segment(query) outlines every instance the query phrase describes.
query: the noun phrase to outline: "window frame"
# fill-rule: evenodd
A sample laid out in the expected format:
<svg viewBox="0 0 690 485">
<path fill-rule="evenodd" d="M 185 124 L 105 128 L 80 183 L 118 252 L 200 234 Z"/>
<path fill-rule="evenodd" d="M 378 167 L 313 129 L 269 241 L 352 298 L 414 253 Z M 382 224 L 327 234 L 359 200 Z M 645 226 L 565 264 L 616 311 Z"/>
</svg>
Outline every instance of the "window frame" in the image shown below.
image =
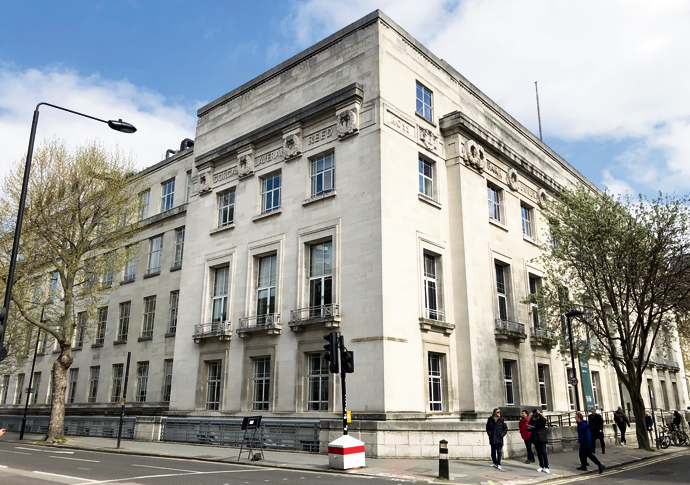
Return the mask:
<svg viewBox="0 0 690 485">
<path fill-rule="evenodd" d="M 535 224 L 534 217 L 535 213 L 534 208 L 528 205 L 523 202 L 522 201 L 520 205 L 521 211 L 521 216 L 522 230 L 523 236 L 532 241 L 536 240 L 535 233 Z"/>
<path fill-rule="evenodd" d="M 139 221 L 146 219 L 148 215 L 148 211 L 150 203 L 150 188 L 139 193 Z"/>
<path fill-rule="evenodd" d="M 120 402 L 123 393 L 124 377 L 124 363 L 118 363 L 112 364 L 111 373 L 110 403 L 116 403 Z"/>
<path fill-rule="evenodd" d="M 440 412 L 444 411 L 443 406 L 443 379 L 444 355 L 436 352 L 428 352 L 427 360 L 428 372 L 429 412 Z"/>
<path fill-rule="evenodd" d="M 172 382 L 174 363 L 174 359 L 165 359 L 163 369 L 163 381 L 162 398 L 162 402 L 166 402 L 169 403 L 171 398 Z"/>
<path fill-rule="evenodd" d="M 570 378 L 574 377 L 574 370 L 570 367 L 566 367 L 566 381 L 568 396 L 568 400 L 570 411 L 574 411 L 576 406 L 575 405 L 575 391 L 574 387 L 570 383 Z"/>
<path fill-rule="evenodd" d="M 136 385 L 135 392 L 135 402 L 139 402 L 144 403 L 147 401 L 147 391 L 150 365 L 149 361 L 141 361 L 137 363 Z"/>
<path fill-rule="evenodd" d="M 504 400 L 506 406 L 515 406 L 517 403 L 516 396 L 515 373 L 515 362 L 504 358 L 503 363 Z"/>
<path fill-rule="evenodd" d="M 220 360 L 206 361 L 206 373 L 207 377 L 206 382 L 206 389 L 205 410 L 217 411 L 220 410 L 222 395 L 222 361 Z M 212 369 L 217 370 L 217 372 L 212 373 Z M 215 399 L 211 401 L 210 396 Z M 213 396 L 210 395 L 213 391 Z"/>
<path fill-rule="evenodd" d="M 147 275 L 157 274 L 161 272 L 164 234 L 160 234 L 149 238 L 149 248 L 147 270 Z"/>
<path fill-rule="evenodd" d="M 118 328 L 117 341 L 121 341 L 123 342 L 127 341 L 128 335 L 129 326 L 131 314 L 131 301 L 127 301 L 119 303 L 118 322 Z M 126 315 L 123 315 L 123 309 L 127 308 Z"/>
<path fill-rule="evenodd" d="M 98 309 L 98 315 L 96 335 L 94 340 L 95 345 L 103 345 L 104 343 L 107 326 L 108 311 L 108 307 L 105 306 Z"/>
<path fill-rule="evenodd" d="M 170 210 L 174 207 L 175 179 L 174 177 L 161 183 L 161 190 L 160 211 L 161 213 Z"/>
<path fill-rule="evenodd" d="M 528 273 L 528 290 L 530 297 L 530 322 L 535 329 L 541 328 L 538 311 L 538 306 L 535 297 L 541 287 L 541 282 L 542 278 L 531 273 Z"/>
<path fill-rule="evenodd" d="M 152 338 L 154 329 L 155 321 L 155 315 L 157 299 L 157 295 L 152 295 L 150 296 L 144 297 L 144 305 L 142 327 L 141 338 Z"/>
<path fill-rule="evenodd" d="M 261 214 L 267 214 L 276 210 L 280 209 L 282 201 L 281 197 L 282 187 L 282 175 L 281 171 L 276 171 L 261 177 Z M 269 183 L 270 182 L 271 188 L 269 189 Z M 270 199 L 270 208 L 268 203 Z M 277 188 L 276 185 L 276 178 L 277 180 Z"/>
<path fill-rule="evenodd" d="M 416 80 L 416 94 L 415 113 L 433 124 L 433 92 L 422 83 Z M 425 95 L 428 95 L 428 104 L 425 96 Z M 421 99 L 420 96 L 420 91 L 421 93 Z"/>
<path fill-rule="evenodd" d="M 236 193 L 235 187 L 224 190 L 224 191 L 217 193 L 217 205 L 218 211 L 217 228 L 222 228 L 234 224 Z"/>
<path fill-rule="evenodd" d="M 211 289 L 211 324 L 218 324 L 218 328 L 224 323 L 228 321 L 230 280 L 230 263 L 224 265 L 212 268 L 213 274 L 213 279 Z M 219 287 L 219 272 L 223 271 L 224 269 L 226 273 L 225 280 L 222 287 Z M 221 311 L 220 314 L 220 318 L 216 318 L 216 302 L 219 302 Z M 214 331 L 219 329 L 215 328 Z"/>
<path fill-rule="evenodd" d="M 33 374 L 32 383 L 31 387 L 33 391 L 27 398 L 30 405 L 37 404 L 37 399 L 41 381 L 42 373 L 41 371 L 35 371 Z"/>
<path fill-rule="evenodd" d="M 169 320 L 168 324 L 167 335 L 176 335 L 177 324 L 179 309 L 179 296 L 180 290 L 174 290 L 170 292 L 169 309 Z"/>
<path fill-rule="evenodd" d="M 90 366 L 89 384 L 89 388 L 87 396 L 87 403 L 96 403 L 97 399 L 98 389 L 100 377 L 100 366 Z"/>
<path fill-rule="evenodd" d="M 74 349 L 81 349 L 84 347 L 85 335 L 87 316 L 87 311 L 77 313 L 77 323 L 74 335 L 74 343 L 72 347 Z"/>
<path fill-rule="evenodd" d="M 15 388 L 14 405 L 21 405 L 22 402 L 23 390 L 25 380 L 25 376 L 24 372 L 17 375 L 17 381 L 15 384 Z"/>
<path fill-rule="evenodd" d="M 547 378 L 548 370 L 548 366 L 543 364 L 537 364 L 537 374 L 539 390 L 540 404 L 542 410 L 548 410 L 548 406 L 549 398 Z"/>
<path fill-rule="evenodd" d="M 419 194 L 425 197 L 435 201 L 435 191 L 436 187 L 435 180 L 435 173 L 436 171 L 435 162 L 429 160 L 419 155 L 418 160 L 418 164 Z M 427 195 L 427 182 L 429 185 L 429 192 Z M 427 175 L 426 170 L 428 168 L 429 175 Z"/>
<path fill-rule="evenodd" d="M 504 321 L 508 321 L 510 316 L 509 313 L 509 302 L 508 298 L 509 284 L 509 279 L 506 277 L 505 270 L 508 265 L 501 264 L 496 260 L 494 260 L 495 279 L 496 301 L 498 313 L 498 319 Z M 502 302 L 504 306 L 500 306 Z"/>
<path fill-rule="evenodd" d="M 79 368 L 70 368 L 68 376 L 68 383 L 66 403 L 71 404 L 75 403 L 79 372 Z"/>
<path fill-rule="evenodd" d="M 503 210 L 503 190 L 494 184 L 489 183 L 487 186 L 487 196 L 489 215 L 490 220 L 502 225 L 505 225 Z M 495 198 L 491 196 L 495 193 Z"/>
<path fill-rule="evenodd" d="M 184 244 L 185 234 L 185 227 L 175 229 L 175 245 L 173 263 L 172 269 L 176 269 L 181 268 L 183 259 Z"/>
<path fill-rule="evenodd" d="M 186 186 L 185 199 L 185 203 L 188 203 L 190 199 L 192 182 L 192 170 L 188 170 L 187 172 L 186 170 Z"/>
<path fill-rule="evenodd" d="M 0 404 L 4 405 L 7 404 L 7 399 L 9 390 L 10 380 L 11 376 L 9 374 L 5 374 L 3 377 L 3 382 L 1 391 L 2 395 L 0 399 Z"/>
<path fill-rule="evenodd" d="M 271 362 L 272 360 L 270 356 L 258 356 L 252 358 L 252 411 L 270 411 L 271 380 Z M 259 370 L 263 367 L 263 373 Z"/>
<path fill-rule="evenodd" d="M 316 197 L 330 193 L 335 191 L 335 161 L 334 152 L 332 151 L 313 157 L 310 161 L 310 166 L 309 170 L 310 178 L 310 197 Z M 326 188 L 326 182 L 327 178 L 330 186 Z M 322 163 L 322 169 L 319 171 L 319 163 Z M 321 190 L 318 190 L 319 184 L 319 179 L 321 184 Z M 330 166 L 326 167 L 330 162 Z"/>
<path fill-rule="evenodd" d="M 308 243 L 308 254 L 307 271 L 308 279 L 307 288 L 308 308 L 310 308 L 310 317 L 317 317 L 325 315 L 325 307 L 334 303 L 334 295 L 333 240 L 329 238 L 324 240 Z M 314 261 L 319 257 L 314 253 L 321 248 L 321 265 L 318 261 Z"/>
<path fill-rule="evenodd" d="M 330 387 L 330 380 L 329 365 L 324 357 L 326 352 L 307 352 L 307 371 L 306 375 L 307 381 L 307 411 L 329 411 Z M 311 364 L 317 360 L 319 361 L 319 368 L 317 369 Z M 317 395 L 315 400 L 314 391 Z"/>
<path fill-rule="evenodd" d="M 266 316 L 271 314 L 276 313 L 277 285 L 277 253 L 257 257 L 256 298 L 256 308 L 257 324 L 261 325 L 266 323 Z M 268 264 L 268 275 L 262 275 L 262 272 L 265 263 Z M 264 280 L 264 276 L 268 276 L 268 280 Z M 267 295 L 264 297 L 260 296 L 263 294 Z M 262 302 L 267 302 L 263 305 L 262 306 Z"/>
<path fill-rule="evenodd" d="M 127 246 L 126 251 L 130 252 L 130 256 L 125 266 L 123 277 L 123 281 L 126 282 L 134 281 L 135 280 L 137 260 L 136 253 L 136 246 Z"/>
</svg>

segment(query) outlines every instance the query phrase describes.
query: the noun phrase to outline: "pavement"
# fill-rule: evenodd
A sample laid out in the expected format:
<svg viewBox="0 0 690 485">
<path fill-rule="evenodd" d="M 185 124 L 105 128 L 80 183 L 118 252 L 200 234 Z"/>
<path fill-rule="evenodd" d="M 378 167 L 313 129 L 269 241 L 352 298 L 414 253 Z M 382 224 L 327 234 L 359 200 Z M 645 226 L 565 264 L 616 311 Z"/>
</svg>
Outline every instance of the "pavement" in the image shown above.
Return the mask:
<svg viewBox="0 0 690 485">
<path fill-rule="evenodd" d="M 366 467 L 356 470 L 341 471 L 329 470 L 328 456 L 314 453 L 278 451 L 264 451 L 264 460 L 251 462 L 243 454 L 243 459 L 238 462 L 239 449 L 220 446 L 208 446 L 176 443 L 121 441 L 121 449 L 116 449 L 116 440 L 108 438 L 78 437 L 69 437 L 66 443 L 51 448 L 84 450 L 131 455 L 174 458 L 249 466 L 258 466 L 326 473 L 340 473 L 405 481 L 421 481 L 439 483 L 449 483 L 438 479 L 438 460 L 422 459 L 398 459 L 366 458 Z M 456 483 L 508 485 L 531 484 L 556 479 L 596 473 L 596 467 L 590 466 L 591 472 L 575 470 L 580 465 L 577 450 L 549 454 L 551 475 L 535 471 L 538 465 L 524 463 L 525 457 L 502 460 L 502 471 L 492 468 L 489 461 L 477 461 L 449 460 L 450 480 Z M 672 448 L 650 452 L 631 447 L 610 445 L 603 456 L 599 450 L 597 457 L 610 469 L 649 459 L 657 459 L 687 451 L 687 447 Z M 38 435 L 25 435 L 24 441 L 18 441 L 18 434 L 8 432 L 0 441 L 46 446 L 39 441 L 43 437 Z"/>
</svg>

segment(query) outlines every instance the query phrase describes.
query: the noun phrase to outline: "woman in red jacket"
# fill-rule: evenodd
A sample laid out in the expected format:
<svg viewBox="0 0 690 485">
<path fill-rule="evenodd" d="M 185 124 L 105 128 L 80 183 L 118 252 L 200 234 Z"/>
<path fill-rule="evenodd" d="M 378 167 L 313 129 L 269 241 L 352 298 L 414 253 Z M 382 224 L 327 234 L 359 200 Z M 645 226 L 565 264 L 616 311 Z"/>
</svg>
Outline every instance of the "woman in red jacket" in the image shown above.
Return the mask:
<svg viewBox="0 0 690 485">
<path fill-rule="evenodd" d="M 527 430 L 527 426 L 529 423 L 529 416 L 526 410 L 522 410 L 522 416 L 519 422 L 519 426 L 520 434 L 524 442 L 527 449 L 527 459 L 525 463 L 534 463 L 535 461 L 530 440 L 531 432 Z"/>
</svg>

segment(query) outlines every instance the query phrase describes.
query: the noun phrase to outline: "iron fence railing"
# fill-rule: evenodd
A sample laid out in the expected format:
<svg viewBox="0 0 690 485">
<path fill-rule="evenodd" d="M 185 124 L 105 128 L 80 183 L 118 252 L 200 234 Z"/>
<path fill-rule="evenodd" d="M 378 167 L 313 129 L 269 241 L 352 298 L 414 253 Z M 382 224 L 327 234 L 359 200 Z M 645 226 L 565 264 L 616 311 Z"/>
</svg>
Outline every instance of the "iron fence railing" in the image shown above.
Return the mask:
<svg viewBox="0 0 690 485">
<path fill-rule="evenodd" d="M 239 319 L 239 331 L 252 329 L 255 328 L 262 328 L 278 324 L 280 324 L 280 313 L 269 313 L 267 314 L 247 317 Z"/>
<path fill-rule="evenodd" d="M 291 310 L 290 317 L 291 322 L 297 322 L 314 318 L 339 317 L 339 305 L 334 303 L 331 304 L 314 306 L 305 308 Z"/>
<path fill-rule="evenodd" d="M 204 323 L 195 325 L 193 337 L 195 341 L 203 338 L 231 336 L 231 322 L 218 322 Z"/>
<path fill-rule="evenodd" d="M 445 321 L 444 314 L 444 312 L 436 309 L 431 309 L 425 308 L 424 311 L 424 318 L 431 320 L 441 321 L 441 322 Z"/>
<path fill-rule="evenodd" d="M 495 319 L 495 328 L 498 330 L 508 331 L 523 334 L 525 334 L 525 328 L 524 324 L 522 324 L 515 322 L 503 319 Z"/>
<path fill-rule="evenodd" d="M 101 416 L 97 417 L 87 416 L 66 416 L 64 419 L 64 431 L 66 435 L 73 436 L 108 437 L 117 437 L 120 417 L 105 417 Z M 33 434 L 48 434 L 49 416 L 27 416 L 25 432 Z M 0 415 L 0 429 L 4 428 L 7 431 L 19 432 L 21 427 L 22 415 Z M 134 433 L 135 417 L 125 417 L 123 424 L 122 438 L 127 439 L 133 439 Z"/>
<path fill-rule="evenodd" d="M 174 418 L 163 417 L 162 422 L 162 441 L 194 443 L 211 445 L 239 447 L 244 443 L 244 433 L 241 429 L 242 419 Z M 316 420 L 277 420 L 268 419 L 262 420 L 259 436 L 264 449 L 289 450 L 319 452 L 319 436 L 320 422 Z M 252 443 L 253 447 L 258 444 Z"/>
<path fill-rule="evenodd" d="M 542 328 L 538 328 L 532 327 L 531 332 L 532 337 L 539 339 L 548 340 L 556 340 L 556 335 L 554 331 Z"/>
</svg>

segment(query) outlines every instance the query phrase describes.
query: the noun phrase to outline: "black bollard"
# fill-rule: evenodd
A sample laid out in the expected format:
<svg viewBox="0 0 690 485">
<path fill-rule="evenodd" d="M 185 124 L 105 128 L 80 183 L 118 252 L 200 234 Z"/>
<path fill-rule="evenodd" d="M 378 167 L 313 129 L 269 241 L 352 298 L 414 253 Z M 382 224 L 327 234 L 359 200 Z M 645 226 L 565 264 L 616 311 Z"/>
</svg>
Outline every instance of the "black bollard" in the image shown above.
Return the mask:
<svg viewBox="0 0 690 485">
<path fill-rule="evenodd" d="M 450 480 L 449 474 L 448 453 L 448 442 L 445 440 L 441 440 L 439 443 L 439 474 L 438 478 L 443 479 Z"/>
</svg>

